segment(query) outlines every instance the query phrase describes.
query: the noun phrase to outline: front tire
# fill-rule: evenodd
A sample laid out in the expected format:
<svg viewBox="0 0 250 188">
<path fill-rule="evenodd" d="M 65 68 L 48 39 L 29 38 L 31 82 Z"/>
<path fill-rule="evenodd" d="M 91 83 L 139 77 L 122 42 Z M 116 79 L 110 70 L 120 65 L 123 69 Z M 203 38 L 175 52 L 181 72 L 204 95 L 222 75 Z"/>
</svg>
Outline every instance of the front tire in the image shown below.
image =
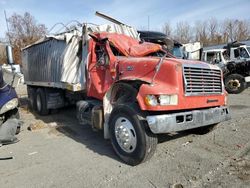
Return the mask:
<svg viewBox="0 0 250 188">
<path fill-rule="evenodd" d="M 225 87 L 228 93 L 234 94 L 238 94 L 242 92 L 243 92 L 246 87 L 245 85 L 245 81 L 244 77 L 238 74 L 232 74 L 227 77 L 226 76 L 225 83 Z"/>
<path fill-rule="evenodd" d="M 139 119 L 140 111 L 136 105 L 126 104 L 117 104 L 114 108 L 111 114 L 110 119 L 109 125 L 112 145 L 115 151 L 120 158 L 126 163 L 133 166 L 144 162 L 152 157 L 156 149 L 157 143 L 157 136 L 152 133 L 146 125 L 144 121 Z"/>
</svg>

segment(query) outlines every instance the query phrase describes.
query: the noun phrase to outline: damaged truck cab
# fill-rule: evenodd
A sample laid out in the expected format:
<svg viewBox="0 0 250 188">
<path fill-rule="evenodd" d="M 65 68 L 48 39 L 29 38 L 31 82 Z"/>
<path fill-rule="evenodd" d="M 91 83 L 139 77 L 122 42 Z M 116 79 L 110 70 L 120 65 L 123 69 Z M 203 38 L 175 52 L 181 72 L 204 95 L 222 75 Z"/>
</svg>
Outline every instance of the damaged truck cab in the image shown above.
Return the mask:
<svg viewBox="0 0 250 188">
<path fill-rule="evenodd" d="M 115 151 L 122 160 L 131 165 L 136 165 L 145 161 L 151 157 L 156 149 L 157 141 L 157 134 L 188 130 L 193 129 L 204 131 L 208 131 L 217 124 L 230 118 L 227 106 L 227 94 L 224 89 L 221 70 L 217 66 L 211 65 L 201 62 L 195 62 L 173 58 L 164 51 L 160 45 L 146 42 L 142 42 L 128 34 L 122 34 L 118 32 L 108 32 L 99 30 L 92 32 L 83 32 L 82 47 L 82 54 L 78 72 L 84 72 L 79 78 L 84 81 L 79 90 L 74 92 L 83 97 L 76 100 L 77 108 L 77 117 L 81 123 L 89 123 L 96 130 L 104 130 L 104 137 L 111 140 L 112 145 Z M 40 105 L 42 109 L 48 110 L 48 104 L 51 104 L 49 93 L 57 93 L 60 98 L 66 100 L 72 99 L 72 92 L 67 91 L 74 86 L 66 87 L 52 82 L 48 84 L 45 80 L 31 80 L 29 69 L 23 73 L 28 78 L 25 82 L 27 83 L 30 98 L 36 108 Z M 24 58 L 24 67 L 29 67 L 35 62 L 28 58 L 29 52 L 26 47 L 26 58 Z"/>
</svg>

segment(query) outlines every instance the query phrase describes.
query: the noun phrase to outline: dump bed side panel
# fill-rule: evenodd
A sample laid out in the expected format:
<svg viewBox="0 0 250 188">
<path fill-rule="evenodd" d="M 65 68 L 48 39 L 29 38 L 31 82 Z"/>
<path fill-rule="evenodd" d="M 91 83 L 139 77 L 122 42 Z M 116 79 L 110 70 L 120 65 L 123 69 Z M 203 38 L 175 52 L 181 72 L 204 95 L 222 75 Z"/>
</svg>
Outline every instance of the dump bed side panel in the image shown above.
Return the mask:
<svg viewBox="0 0 250 188">
<path fill-rule="evenodd" d="M 29 85 L 33 85 L 53 87 L 62 88 L 77 91 L 85 89 L 85 70 L 84 62 L 81 61 L 81 43 L 78 36 L 73 36 L 69 37 L 65 36 L 65 40 L 59 40 L 55 38 L 49 38 L 41 42 L 28 47 L 22 50 L 22 61 L 24 77 L 25 83 Z"/>
<path fill-rule="evenodd" d="M 66 43 L 63 41 L 53 39 L 31 47 L 24 50 L 22 55 L 23 55 L 22 61 L 23 65 L 23 69 L 24 73 L 25 81 L 40 82 L 60 82 L 61 78 L 62 67 L 61 62 L 62 57 L 66 48 Z"/>
</svg>

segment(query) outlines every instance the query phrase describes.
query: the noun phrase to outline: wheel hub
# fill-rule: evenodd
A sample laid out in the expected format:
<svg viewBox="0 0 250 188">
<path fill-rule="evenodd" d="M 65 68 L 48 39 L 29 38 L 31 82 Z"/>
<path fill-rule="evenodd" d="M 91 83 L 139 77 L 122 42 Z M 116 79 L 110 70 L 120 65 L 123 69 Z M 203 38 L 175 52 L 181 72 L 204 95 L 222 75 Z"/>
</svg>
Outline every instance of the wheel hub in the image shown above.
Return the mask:
<svg viewBox="0 0 250 188">
<path fill-rule="evenodd" d="M 130 153 L 134 151 L 136 147 L 137 142 L 136 133 L 132 124 L 128 119 L 124 117 L 121 117 L 117 119 L 115 125 L 115 134 L 117 142 L 122 149 L 127 152 Z"/>
<path fill-rule="evenodd" d="M 229 83 L 230 88 L 235 89 L 239 88 L 241 85 L 239 81 L 240 80 L 230 80 Z"/>
</svg>

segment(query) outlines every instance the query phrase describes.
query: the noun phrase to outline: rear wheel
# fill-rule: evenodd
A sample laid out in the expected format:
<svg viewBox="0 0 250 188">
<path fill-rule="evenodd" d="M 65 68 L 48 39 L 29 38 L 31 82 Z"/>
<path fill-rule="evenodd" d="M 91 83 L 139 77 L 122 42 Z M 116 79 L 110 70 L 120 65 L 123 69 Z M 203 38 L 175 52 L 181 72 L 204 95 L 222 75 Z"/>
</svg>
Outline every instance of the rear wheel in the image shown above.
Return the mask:
<svg viewBox="0 0 250 188">
<path fill-rule="evenodd" d="M 130 165 L 136 165 L 145 161 L 151 158 L 155 151 L 157 144 L 157 137 L 149 129 L 144 121 L 139 119 L 140 111 L 139 113 L 137 105 L 125 104 L 117 104 L 114 108 L 111 114 L 110 119 L 110 132 L 112 145 L 115 151 L 120 158 L 126 163 Z"/>
<path fill-rule="evenodd" d="M 36 88 L 29 86 L 27 86 L 28 96 L 29 101 L 28 106 L 29 104 L 29 109 L 36 111 Z"/>
<path fill-rule="evenodd" d="M 225 87 L 228 93 L 235 94 L 241 93 L 246 87 L 245 85 L 245 81 L 244 77 L 238 74 L 232 74 L 228 76 L 227 76 L 225 80 Z"/>
<path fill-rule="evenodd" d="M 36 95 L 36 110 L 39 115 L 48 115 L 49 113 L 49 109 L 47 107 L 47 100 L 45 90 L 41 88 L 39 88 L 38 90 L 37 88 Z"/>
</svg>

